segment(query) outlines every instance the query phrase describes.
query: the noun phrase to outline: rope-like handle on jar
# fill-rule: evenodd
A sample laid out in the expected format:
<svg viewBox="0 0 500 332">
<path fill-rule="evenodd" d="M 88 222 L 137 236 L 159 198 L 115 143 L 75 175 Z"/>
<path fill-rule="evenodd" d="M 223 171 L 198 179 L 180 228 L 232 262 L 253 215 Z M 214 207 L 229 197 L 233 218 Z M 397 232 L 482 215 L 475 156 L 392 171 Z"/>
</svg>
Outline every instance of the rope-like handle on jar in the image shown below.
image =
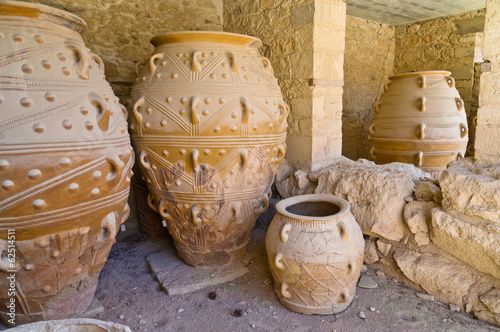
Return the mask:
<svg viewBox="0 0 500 332">
<path fill-rule="evenodd" d="M 454 88 L 456 83 L 455 84 L 455 79 L 451 76 L 446 76 L 445 78 L 450 88 Z"/>
<path fill-rule="evenodd" d="M 142 128 L 143 116 L 140 112 L 139 114 L 138 108 L 144 105 L 145 99 L 145 98 L 143 95 L 142 97 L 138 99 L 134 105 L 133 110 L 134 117 L 136 121 L 137 125 L 137 133 L 138 135 L 142 135 Z"/>
<path fill-rule="evenodd" d="M 145 66 L 146 60 L 142 60 L 138 62 L 137 62 L 135 66 L 135 72 L 136 76 L 139 76 L 140 71 L 139 67 L 143 66 L 144 64 Z"/>
<path fill-rule="evenodd" d="M 156 71 L 157 67 L 157 66 L 154 62 L 157 60 L 162 59 L 164 57 L 164 53 L 158 53 L 154 55 L 150 58 L 149 64 L 150 66 L 150 72 L 153 73 Z"/>
<path fill-rule="evenodd" d="M 369 127 L 368 131 L 369 130 L 370 135 L 373 135 L 371 136 L 375 135 L 375 131 L 374 130 L 376 123 L 372 123 Z"/>
<path fill-rule="evenodd" d="M 460 124 L 461 136 L 461 138 L 463 138 L 467 136 L 468 132 L 467 126 L 464 124 Z"/>
</svg>

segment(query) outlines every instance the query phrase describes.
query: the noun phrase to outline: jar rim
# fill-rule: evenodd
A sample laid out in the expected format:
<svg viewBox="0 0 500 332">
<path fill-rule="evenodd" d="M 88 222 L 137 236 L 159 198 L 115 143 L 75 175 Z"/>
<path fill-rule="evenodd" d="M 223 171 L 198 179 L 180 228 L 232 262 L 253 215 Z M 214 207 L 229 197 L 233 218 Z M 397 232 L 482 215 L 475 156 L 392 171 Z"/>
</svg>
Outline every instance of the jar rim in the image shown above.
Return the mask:
<svg viewBox="0 0 500 332">
<path fill-rule="evenodd" d="M 262 46 L 262 42 L 259 38 L 241 34 L 219 31 L 176 31 L 172 32 L 162 33 L 157 35 L 151 39 L 151 43 L 156 47 L 164 44 L 177 43 L 198 43 L 202 42 L 232 44 L 240 46 L 253 47 L 258 48 Z"/>
<path fill-rule="evenodd" d="M 451 72 L 449 71 L 439 70 L 436 70 L 432 71 L 421 71 L 411 72 L 395 75 L 389 77 L 390 80 L 403 79 L 422 76 L 450 76 Z"/>
<path fill-rule="evenodd" d="M 276 209 L 278 213 L 293 219 L 308 221 L 330 221 L 344 217 L 344 215 L 348 213 L 350 208 L 350 203 L 346 200 L 337 196 L 328 194 L 307 194 L 305 195 L 295 196 L 279 201 L 276 205 Z M 340 211 L 334 214 L 329 215 L 325 216 L 309 216 L 305 215 L 297 214 L 287 211 L 287 208 L 300 203 L 305 203 L 307 202 L 323 202 L 330 203 L 336 205 L 340 208 Z"/>
<path fill-rule="evenodd" d="M 8 0 L 0 0 L 0 15 L 5 16 L 18 16 L 44 20 L 63 26 L 79 33 L 83 33 L 87 28 L 86 22 L 78 16 L 63 10 L 42 4 Z"/>
</svg>

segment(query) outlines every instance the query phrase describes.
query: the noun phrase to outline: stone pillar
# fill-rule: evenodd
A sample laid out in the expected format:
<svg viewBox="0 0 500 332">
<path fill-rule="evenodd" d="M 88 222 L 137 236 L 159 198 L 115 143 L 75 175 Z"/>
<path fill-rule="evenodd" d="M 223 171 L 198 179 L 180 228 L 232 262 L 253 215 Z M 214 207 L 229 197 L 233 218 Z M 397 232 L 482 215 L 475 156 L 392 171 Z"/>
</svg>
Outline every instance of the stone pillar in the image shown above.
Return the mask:
<svg viewBox="0 0 500 332">
<path fill-rule="evenodd" d="M 292 11 L 292 22 L 301 22 L 308 24 L 307 35 L 301 42 L 309 44 L 309 54 L 303 60 L 308 63 L 291 63 L 292 69 L 305 85 L 298 91 L 300 95 L 291 100 L 290 128 L 287 139 L 288 149 L 286 156 L 287 161 L 296 167 L 310 172 L 332 163 L 342 153 L 342 118 L 343 69 L 344 59 L 345 37 L 346 5 L 343 0 L 316 0 L 306 4 L 301 8 L 296 7 Z M 302 17 L 307 14 L 311 20 L 293 20 L 293 16 Z"/>
<path fill-rule="evenodd" d="M 483 59 L 488 62 L 482 64 L 482 72 L 480 85 L 479 104 L 477 119 L 475 150 L 475 159 L 480 164 L 500 164 L 500 42 L 500 0 L 487 0 L 483 50 Z"/>
</svg>

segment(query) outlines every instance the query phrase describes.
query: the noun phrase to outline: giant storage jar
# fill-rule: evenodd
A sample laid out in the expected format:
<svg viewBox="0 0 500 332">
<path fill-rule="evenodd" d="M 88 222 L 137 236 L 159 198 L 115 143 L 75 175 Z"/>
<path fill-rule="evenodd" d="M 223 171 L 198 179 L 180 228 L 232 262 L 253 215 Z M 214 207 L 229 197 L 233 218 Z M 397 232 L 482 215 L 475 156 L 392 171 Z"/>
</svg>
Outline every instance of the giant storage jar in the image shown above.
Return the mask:
<svg viewBox="0 0 500 332">
<path fill-rule="evenodd" d="M 16 1 L 0 1 L 0 253 L 0 314 L 4 322 L 20 324 L 38 320 L 61 319 L 80 314 L 89 306 L 96 289 L 99 273 L 104 265 L 120 225 L 128 216 L 127 202 L 132 165 L 134 160 L 126 123 L 126 110 L 121 106 L 104 78 L 103 61 L 86 47 L 80 35 L 87 26 L 82 19 L 69 13 L 46 6 Z"/>
<path fill-rule="evenodd" d="M 257 53 L 262 41 L 253 37 L 228 32 L 176 32 L 159 35 L 151 40 L 156 49 L 144 66 L 139 65 L 137 82 L 133 88 L 130 120 L 134 147 L 137 152 L 142 174 L 145 178 L 150 192 L 149 206 L 161 214 L 174 240 L 178 255 L 188 264 L 195 266 L 222 266 L 238 262 L 243 256 L 257 217 L 267 209 L 271 186 L 277 166 L 284 157 L 288 107 L 284 102 L 269 60 Z"/>
<path fill-rule="evenodd" d="M 369 129 L 372 146 L 371 157 L 377 163 L 403 162 L 412 164 L 426 171 L 437 174 L 444 170 L 448 163 L 464 156 L 466 150 L 468 138 L 468 128 L 464 103 L 455 87 L 455 82 L 449 71 L 424 71 L 391 76 L 379 100 L 375 105 L 375 111 L 372 124 Z"/>
</svg>

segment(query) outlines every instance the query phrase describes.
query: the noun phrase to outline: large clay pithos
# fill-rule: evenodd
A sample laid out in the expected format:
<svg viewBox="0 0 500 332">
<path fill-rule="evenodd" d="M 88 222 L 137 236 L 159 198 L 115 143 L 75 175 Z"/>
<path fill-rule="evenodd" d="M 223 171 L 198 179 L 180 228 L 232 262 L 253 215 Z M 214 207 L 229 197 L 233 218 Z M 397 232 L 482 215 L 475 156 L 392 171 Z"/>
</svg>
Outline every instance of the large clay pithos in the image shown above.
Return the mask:
<svg viewBox="0 0 500 332">
<path fill-rule="evenodd" d="M 319 194 L 292 197 L 281 201 L 276 206 L 277 212 L 268 230 L 266 238 L 266 246 L 269 264 L 273 276 L 275 291 L 283 305 L 289 309 L 304 314 L 330 314 L 342 311 L 349 306 L 355 295 L 356 286 L 363 262 L 364 242 L 361 230 L 350 211 L 350 204 L 343 199 L 332 195 Z"/>
<path fill-rule="evenodd" d="M 127 128 L 126 113 L 104 78 L 103 64 L 100 58 L 87 49 L 80 35 L 85 29 L 86 23 L 77 16 L 46 6 L 15 1 L 0 1 L 0 250 L 2 257 L 0 264 L 0 316 L 7 323 L 15 311 L 15 325 L 34 321 L 67 318 L 83 312 L 92 301 L 100 271 L 104 265 L 120 225 L 128 216 L 127 202 L 131 172 L 134 159 Z M 15 310 L 10 304 L 13 298 L 15 303 Z"/>
<path fill-rule="evenodd" d="M 375 105 L 375 111 L 372 124 L 369 129 L 372 146 L 371 157 L 376 163 L 403 162 L 412 164 L 436 175 L 443 171 L 448 163 L 464 156 L 467 147 L 468 135 L 467 119 L 463 101 L 455 87 L 455 81 L 447 71 L 427 71 L 402 74 L 390 77 L 379 100 Z"/>
<path fill-rule="evenodd" d="M 187 263 L 194 266 L 221 266 L 238 262 L 245 253 L 251 230 L 257 217 L 267 209 L 271 186 L 277 166 L 284 157 L 288 107 L 284 102 L 269 60 L 259 55 L 260 40 L 249 36 L 218 32 L 175 32 L 157 36 L 151 40 L 156 47 L 153 55 L 138 73 L 137 82 L 132 90 L 131 130 L 142 173 L 146 179 L 150 194 L 149 205 L 161 214 L 174 240 L 178 255 Z"/>
</svg>

